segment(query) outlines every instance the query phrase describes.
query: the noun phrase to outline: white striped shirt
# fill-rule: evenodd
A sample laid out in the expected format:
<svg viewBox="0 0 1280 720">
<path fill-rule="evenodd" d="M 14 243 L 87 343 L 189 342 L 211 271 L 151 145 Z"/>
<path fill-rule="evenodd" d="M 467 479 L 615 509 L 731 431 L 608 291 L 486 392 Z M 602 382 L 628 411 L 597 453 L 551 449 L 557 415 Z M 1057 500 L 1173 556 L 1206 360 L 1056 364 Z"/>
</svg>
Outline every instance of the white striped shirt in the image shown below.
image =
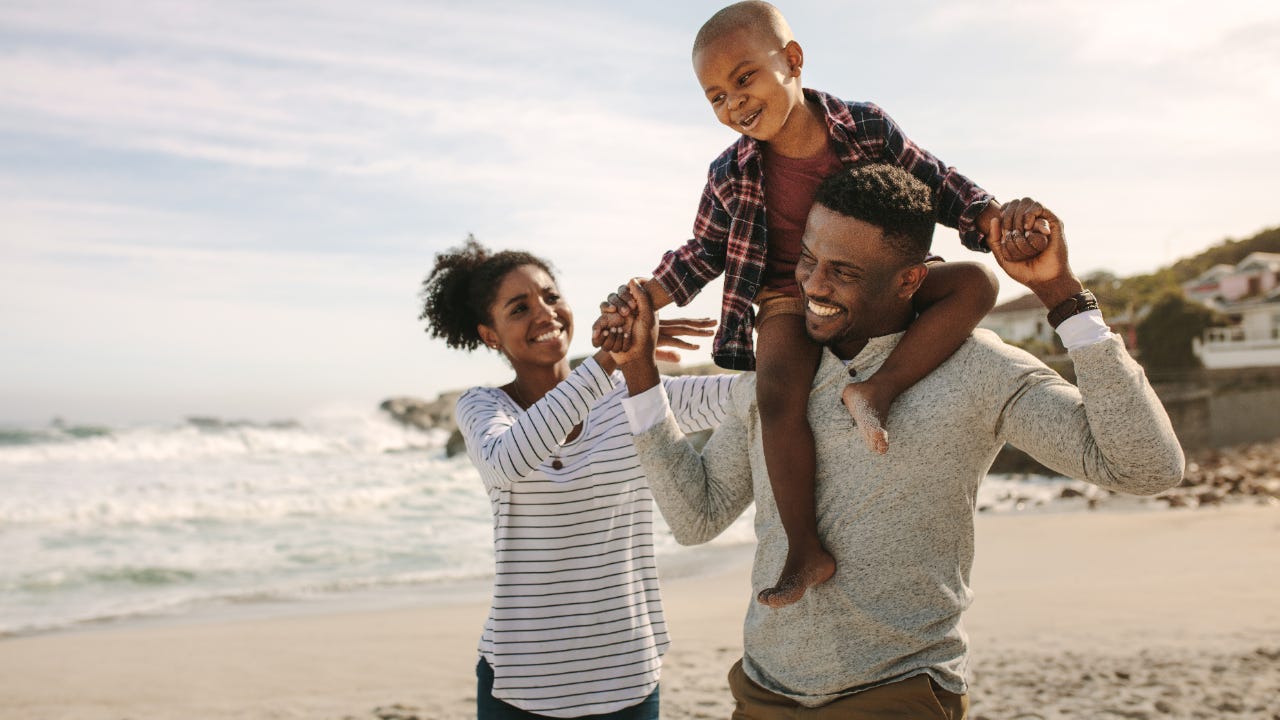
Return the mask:
<svg viewBox="0 0 1280 720">
<path fill-rule="evenodd" d="M 494 514 L 495 570 L 493 603 L 478 649 L 494 669 L 493 696 L 521 709 L 554 717 L 572 717 L 613 712 L 642 702 L 657 686 L 661 657 L 669 644 L 661 604 L 652 535 L 654 509 L 649 485 L 639 465 L 621 399 L 626 396 L 626 386 L 590 358 L 525 412 L 500 388 L 474 387 L 460 397 L 455 411 L 471 458 L 486 485 Z M 678 423 L 687 432 L 715 427 L 725 415 L 732 376 L 662 378 Z M 577 423 L 584 423 L 579 436 L 569 443 L 564 440 Z"/>
</svg>

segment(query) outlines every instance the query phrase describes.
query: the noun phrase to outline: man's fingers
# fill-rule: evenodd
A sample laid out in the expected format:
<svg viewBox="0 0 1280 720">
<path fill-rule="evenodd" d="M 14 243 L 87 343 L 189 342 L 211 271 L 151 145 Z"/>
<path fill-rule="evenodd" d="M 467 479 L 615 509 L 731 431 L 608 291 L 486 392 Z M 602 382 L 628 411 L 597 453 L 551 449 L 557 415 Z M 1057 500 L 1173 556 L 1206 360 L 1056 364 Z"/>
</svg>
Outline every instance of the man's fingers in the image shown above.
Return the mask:
<svg viewBox="0 0 1280 720">
<path fill-rule="evenodd" d="M 636 304 L 636 310 L 645 315 L 647 315 L 652 312 L 652 307 L 650 299 L 637 280 L 634 279 L 629 282 L 630 288 L 630 295 L 634 300 Z"/>
<path fill-rule="evenodd" d="M 1036 221 L 1038 220 L 1043 208 L 1040 203 L 1028 198 L 1028 205 L 1025 211 L 1023 222 L 1020 228 L 1025 232 L 1029 232 L 1034 229 Z"/>
<path fill-rule="evenodd" d="M 1033 252 L 1037 255 L 1045 250 L 1050 244 L 1050 239 L 1047 232 L 1040 232 L 1039 230 L 1026 233 L 1025 237 L 1028 245 Z M 1044 222 L 1041 220 L 1039 224 Z"/>
<path fill-rule="evenodd" d="M 681 360 L 681 356 L 676 352 L 660 348 L 655 351 L 655 358 L 658 360 L 671 363 L 679 363 Z"/>
</svg>

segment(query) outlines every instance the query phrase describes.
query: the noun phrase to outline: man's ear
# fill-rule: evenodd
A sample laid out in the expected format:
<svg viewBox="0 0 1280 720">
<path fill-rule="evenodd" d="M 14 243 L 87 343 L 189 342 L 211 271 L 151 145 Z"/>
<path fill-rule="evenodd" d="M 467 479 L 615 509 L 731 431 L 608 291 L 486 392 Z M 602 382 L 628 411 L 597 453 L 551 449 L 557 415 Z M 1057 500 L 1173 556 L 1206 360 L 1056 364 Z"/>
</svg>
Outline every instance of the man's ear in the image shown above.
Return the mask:
<svg viewBox="0 0 1280 720">
<path fill-rule="evenodd" d="M 799 77 L 803 65 L 804 57 L 802 48 L 796 41 L 790 40 L 782 50 L 787 61 L 791 76 L 795 77 Z"/>
<path fill-rule="evenodd" d="M 477 325 L 477 331 L 483 343 L 492 349 L 498 349 L 500 344 L 497 333 L 489 326 L 482 323 Z"/>
<path fill-rule="evenodd" d="M 928 265 L 922 262 L 911 265 L 901 270 L 898 279 L 898 294 L 900 298 L 910 300 L 919 289 L 928 274 Z"/>
</svg>

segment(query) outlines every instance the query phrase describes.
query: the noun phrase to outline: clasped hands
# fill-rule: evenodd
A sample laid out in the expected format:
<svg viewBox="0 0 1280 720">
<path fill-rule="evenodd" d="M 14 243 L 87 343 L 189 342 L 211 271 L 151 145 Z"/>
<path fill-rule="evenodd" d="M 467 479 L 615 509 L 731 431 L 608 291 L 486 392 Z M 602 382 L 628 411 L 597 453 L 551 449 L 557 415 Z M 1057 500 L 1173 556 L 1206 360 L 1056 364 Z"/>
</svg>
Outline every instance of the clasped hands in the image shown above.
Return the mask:
<svg viewBox="0 0 1280 720">
<path fill-rule="evenodd" d="M 611 353 L 620 366 L 643 355 L 667 362 L 680 362 L 680 355 L 673 349 L 696 350 L 700 347 L 684 339 L 688 337 L 709 337 L 714 335 L 715 320 L 708 318 L 688 318 L 659 320 L 639 277 L 622 285 L 600 305 L 601 314 L 592 327 L 592 344 Z"/>
</svg>

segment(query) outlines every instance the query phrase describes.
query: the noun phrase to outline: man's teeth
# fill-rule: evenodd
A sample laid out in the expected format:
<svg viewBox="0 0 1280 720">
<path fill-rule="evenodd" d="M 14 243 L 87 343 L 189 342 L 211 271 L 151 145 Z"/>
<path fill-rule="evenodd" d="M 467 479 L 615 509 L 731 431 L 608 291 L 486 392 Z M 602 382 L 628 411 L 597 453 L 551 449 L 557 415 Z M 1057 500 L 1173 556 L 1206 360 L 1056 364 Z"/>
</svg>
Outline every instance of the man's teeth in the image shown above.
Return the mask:
<svg viewBox="0 0 1280 720">
<path fill-rule="evenodd" d="M 556 329 L 558 330 L 553 330 L 533 338 L 535 342 L 541 342 L 551 340 L 557 338 L 562 334 L 562 330 Z"/>
<path fill-rule="evenodd" d="M 816 303 L 811 300 L 807 304 L 808 310 L 819 316 L 826 317 L 832 316 L 840 312 L 839 308 L 816 304 Z"/>
</svg>

